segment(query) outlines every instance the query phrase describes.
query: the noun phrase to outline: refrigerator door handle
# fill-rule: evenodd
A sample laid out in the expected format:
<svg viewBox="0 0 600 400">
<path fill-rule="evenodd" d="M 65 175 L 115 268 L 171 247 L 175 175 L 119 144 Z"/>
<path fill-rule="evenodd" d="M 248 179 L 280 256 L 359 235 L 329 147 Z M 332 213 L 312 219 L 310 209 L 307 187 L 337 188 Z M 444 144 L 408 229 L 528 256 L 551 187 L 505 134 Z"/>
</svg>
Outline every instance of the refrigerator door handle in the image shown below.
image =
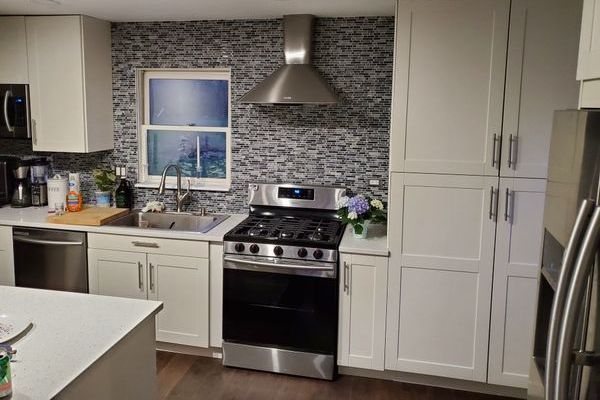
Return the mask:
<svg viewBox="0 0 600 400">
<path fill-rule="evenodd" d="M 586 291 L 586 285 L 593 266 L 600 241 L 600 207 L 596 207 L 584 236 L 580 250 L 573 271 L 573 276 L 569 284 L 559 336 L 557 350 L 557 363 L 554 400 L 564 400 L 568 399 L 569 391 L 569 381 L 571 369 L 571 365 L 573 361 L 573 348 L 581 304 Z"/>
<path fill-rule="evenodd" d="M 552 400 L 554 397 L 554 385 L 556 373 L 556 350 L 561 321 L 563 317 L 563 313 L 568 284 L 571 279 L 573 268 L 583 235 L 588 225 L 590 217 L 594 209 L 594 202 L 588 199 L 584 199 L 581 204 L 563 256 L 562 265 L 556 289 L 554 300 L 551 311 L 550 322 L 548 333 L 545 367 L 545 380 L 544 384 L 545 396 L 545 400 Z"/>
</svg>

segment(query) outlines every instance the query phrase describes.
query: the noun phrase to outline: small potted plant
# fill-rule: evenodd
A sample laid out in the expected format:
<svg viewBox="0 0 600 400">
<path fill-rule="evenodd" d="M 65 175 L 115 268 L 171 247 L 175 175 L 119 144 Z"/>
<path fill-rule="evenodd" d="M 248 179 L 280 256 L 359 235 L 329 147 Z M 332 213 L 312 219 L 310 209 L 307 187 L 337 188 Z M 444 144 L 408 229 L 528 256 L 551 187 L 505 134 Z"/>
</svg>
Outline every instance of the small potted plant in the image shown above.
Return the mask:
<svg viewBox="0 0 600 400">
<path fill-rule="evenodd" d="M 381 223 L 386 221 L 386 216 L 384 210 L 384 205 L 382 201 L 365 197 L 361 195 L 357 195 L 352 197 L 342 197 L 338 203 L 338 214 L 341 218 L 343 222 L 351 225 L 354 236 L 361 239 L 367 238 L 368 223 Z"/>
<path fill-rule="evenodd" d="M 111 203 L 111 196 L 116 184 L 116 176 L 114 172 L 110 170 L 106 169 L 94 169 L 92 172 L 93 179 L 98 189 L 95 193 L 96 201 L 96 206 L 101 207 L 110 207 Z"/>
</svg>

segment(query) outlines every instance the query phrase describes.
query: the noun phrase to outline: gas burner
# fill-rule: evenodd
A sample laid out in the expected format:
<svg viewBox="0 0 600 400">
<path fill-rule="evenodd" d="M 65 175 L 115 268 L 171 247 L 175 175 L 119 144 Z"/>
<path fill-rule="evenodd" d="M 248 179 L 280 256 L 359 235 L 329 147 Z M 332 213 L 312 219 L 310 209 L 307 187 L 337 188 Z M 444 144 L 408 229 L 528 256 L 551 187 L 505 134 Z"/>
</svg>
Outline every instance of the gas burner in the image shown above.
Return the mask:
<svg viewBox="0 0 600 400">
<path fill-rule="evenodd" d="M 317 241 L 321 241 L 325 240 L 327 236 L 320 231 L 315 231 L 309 236 L 310 240 Z"/>
<path fill-rule="evenodd" d="M 258 237 L 267 236 L 269 232 L 269 231 L 260 227 L 256 228 L 254 228 L 249 230 L 248 233 L 249 236 L 260 236 Z"/>
<path fill-rule="evenodd" d="M 287 230 L 283 231 L 279 234 L 280 239 L 281 238 L 286 239 L 294 237 L 294 232 Z"/>
</svg>

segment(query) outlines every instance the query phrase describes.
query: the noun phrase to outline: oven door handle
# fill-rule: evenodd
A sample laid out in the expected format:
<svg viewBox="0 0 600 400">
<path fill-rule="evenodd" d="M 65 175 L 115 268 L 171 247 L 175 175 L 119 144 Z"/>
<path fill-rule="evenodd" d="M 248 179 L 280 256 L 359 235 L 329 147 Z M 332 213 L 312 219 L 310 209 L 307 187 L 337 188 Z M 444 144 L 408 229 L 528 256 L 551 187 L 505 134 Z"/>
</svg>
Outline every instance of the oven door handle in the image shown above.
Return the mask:
<svg viewBox="0 0 600 400">
<path fill-rule="evenodd" d="M 224 261 L 226 261 L 243 264 L 255 266 L 262 266 L 272 268 L 283 268 L 300 270 L 323 271 L 333 271 L 335 266 L 312 266 L 292 264 L 282 263 L 274 263 L 258 261 L 240 259 L 228 257 L 224 257 Z"/>
</svg>

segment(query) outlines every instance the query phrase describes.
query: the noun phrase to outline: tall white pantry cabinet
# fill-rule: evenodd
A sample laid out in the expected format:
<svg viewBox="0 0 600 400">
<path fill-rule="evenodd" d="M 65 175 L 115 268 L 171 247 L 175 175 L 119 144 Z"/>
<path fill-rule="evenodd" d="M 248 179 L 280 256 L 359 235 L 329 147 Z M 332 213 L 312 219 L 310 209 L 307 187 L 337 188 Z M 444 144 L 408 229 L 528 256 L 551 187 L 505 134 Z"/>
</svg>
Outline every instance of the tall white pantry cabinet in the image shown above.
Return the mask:
<svg viewBox="0 0 600 400">
<path fill-rule="evenodd" d="M 389 260 L 385 363 L 387 369 L 526 388 L 542 241 L 544 198 L 553 110 L 577 107 L 579 84 L 575 81 L 581 2 L 568 0 L 399 0 L 397 10 L 390 160 Z"/>
</svg>

